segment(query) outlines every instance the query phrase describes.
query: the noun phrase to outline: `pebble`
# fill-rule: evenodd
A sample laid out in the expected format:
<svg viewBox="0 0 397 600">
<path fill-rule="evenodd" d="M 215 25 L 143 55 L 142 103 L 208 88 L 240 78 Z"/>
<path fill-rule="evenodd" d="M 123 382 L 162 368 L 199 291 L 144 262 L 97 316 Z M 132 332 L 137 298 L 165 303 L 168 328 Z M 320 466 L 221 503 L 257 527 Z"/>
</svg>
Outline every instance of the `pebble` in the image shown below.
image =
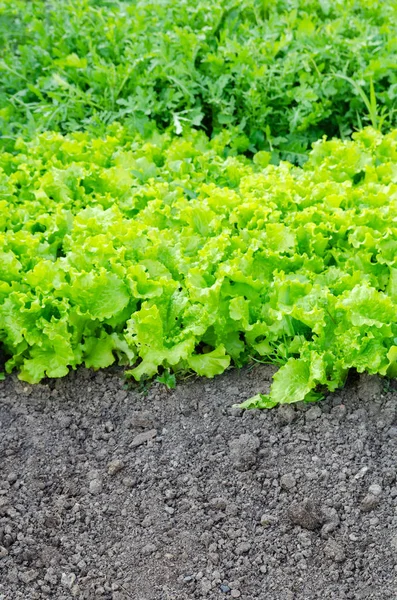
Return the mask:
<svg viewBox="0 0 397 600">
<path fill-rule="evenodd" d="M 392 438 L 397 438 L 397 428 L 396 426 L 393 426 L 387 431 L 387 435 Z"/>
<path fill-rule="evenodd" d="M 342 421 L 346 415 L 347 411 L 346 406 L 342 404 L 336 406 L 332 408 L 331 413 L 332 418 L 336 419 L 338 421 Z"/>
<path fill-rule="evenodd" d="M 3 558 L 5 558 L 9 553 L 7 549 L 5 547 L 1 546 L 0 547 L 0 559 Z"/>
<path fill-rule="evenodd" d="M 367 494 L 362 501 L 360 507 L 362 512 L 369 512 L 373 510 L 378 506 L 380 502 L 380 498 L 379 495 L 369 494 Z"/>
<path fill-rule="evenodd" d="M 96 469 L 91 469 L 87 474 L 87 478 L 89 481 L 100 478 L 99 477 L 99 471 Z"/>
<path fill-rule="evenodd" d="M 278 520 L 276 516 L 268 513 L 266 513 L 261 516 L 260 522 L 263 527 L 267 527 L 273 524 L 277 523 Z"/>
<path fill-rule="evenodd" d="M 310 534 L 309 534 L 305 532 L 301 532 L 303 533 L 299 533 L 297 537 L 298 537 L 299 543 L 305 548 L 307 548 L 311 546 L 312 544 L 311 537 L 310 539 Z"/>
<path fill-rule="evenodd" d="M 380 496 L 382 492 L 382 489 L 380 485 L 376 484 L 371 484 L 368 489 L 369 494 L 371 494 L 375 496 Z"/>
<path fill-rule="evenodd" d="M 235 417 L 241 417 L 244 411 L 240 408 L 237 406 L 233 406 L 229 408 L 228 407 L 227 412 L 228 416 Z"/>
<path fill-rule="evenodd" d="M 147 543 L 142 549 L 142 554 L 147 555 L 149 555 L 155 552 L 157 548 L 156 547 L 153 543 Z"/>
<path fill-rule="evenodd" d="M 258 437 L 252 434 L 243 434 L 229 442 L 230 455 L 233 466 L 240 471 L 247 471 L 256 463 L 258 450 L 260 445 L 260 441 Z"/>
<path fill-rule="evenodd" d="M 90 481 L 89 487 L 90 493 L 94 495 L 99 494 L 102 490 L 102 484 L 101 480 L 97 479 L 94 479 Z"/>
<path fill-rule="evenodd" d="M 16 473 L 12 472 L 7 477 L 7 482 L 11 484 L 11 485 L 15 483 L 17 481 L 18 477 L 18 475 Z"/>
<path fill-rule="evenodd" d="M 235 552 L 237 555 L 241 555 L 245 554 L 249 552 L 251 548 L 251 544 L 248 542 L 240 542 L 237 546 L 235 550 Z"/>
<path fill-rule="evenodd" d="M 73 421 L 73 420 L 70 416 L 66 415 L 64 415 L 59 419 L 59 423 L 61 427 L 66 429 L 70 427 Z"/>
<path fill-rule="evenodd" d="M 44 580 L 49 582 L 50 584 L 55 585 L 57 584 L 58 580 L 58 576 L 54 568 L 55 567 L 49 567 L 46 571 L 46 572 L 44 576 Z"/>
<path fill-rule="evenodd" d="M 231 589 L 228 585 L 222 584 L 220 586 L 220 591 L 224 593 L 227 593 L 231 591 Z"/>
<path fill-rule="evenodd" d="M 324 553 L 326 557 L 338 563 L 345 561 L 345 553 L 342 546 L 334 540 L 329 540 L 324 547 Z"/>
<path fill-rule="evenodd" d="M 119 472 L 124 468 L 124 464 L 121 460 L 117 459 L 115 459 L 108 463 L 107 467 L 108 475 L 113 476 Z"/>
<path fill-rule="evenodd" d="M 235 503 L 231 502 L 227 504 L 225 512 L 229 515 L 231 516 L 235 516 L 239 513 L 239 509 L 237 505 Z"/>
<path fill-rule="evenodd" d="M 305 529 L 312 530 L 320 527 L 324 522 L 324 516 L 318 506 L 310 499 L 306 498 L 301 502 L 296 502 L 291 505 L 288 510 L 288 515 L 291 521 L 296 525 L 298 525 Z"/>
<path fill-rule="evenodd" d="M 290 490 L 294 488 L 296 485 L 296 481 L 295 477 L 291 474 L 284 474 L 281 478 L 280 483 L 282 488 L 286 490 Z"/>
<path fill-rule="evenodd" d="M 206 594 L 211 591 L 212 586 L 211 582 L 206 578 L 204 578 L 200 580 L 200 584 L 202 592 L 205 594 Z"/>
<path fill-rule="evenodd" d="M 26 584 L 28 584 L 32 582 L 37 579 L 39 575 L 38 571 L 34 569 L 31 569 L 27 571 L 23 571 L 19 572 L 18 576 L 21 581 Z"/>
<path fill-rule="evenodd" d="M 322 413 L 321 408 L 318 406 L 312 406 L 305 414 L 305 418 L 307 422 L 311 422 L 321 417 Z"/>
<path fill-rule="evenodd" d="M 136 482 L 133 478 L 129 477 L 124 477 L 122 481 L 122 482 L 124 485 L 126 487 L 130 489 L 133 488 Z"/>
<path fill-rule="evenodd" d="M 321 509 L 325 519 L 325 522 L 321 530 L 321 535 L 323 538 L 327 538 L 329 534 L 336 530 L 340 523 L 340 519 L 338 513 L 335 508 L 325 507 Z"/>
<path fill-rule="evenodd" d="M 357 480 L 358 480 L 364 477 L 369 470 L 369 468 L 368 466 L 364 466 L 355 474 L 354 478 Z"/>
<path fill-rule="evenodd" d="M 61 585 L 66 588 L 70 589 L 73 587 L 76 580 L 76 575 L 72 572 L 70 573 L 62 573 L 61 578 Z"/>
<path fill-rule="evenodd" d="M 230 594 L 232 598 L 239 598 L 241 596 L 241 592 L 240 591 L 236 589 L 232 589 Z"/>
<path fill-rule="evenodd" d="M 283 404 L 285 405 L 281 405 L 278 407 L 277 414 L 279 419 L 282 424 L 290 424 L 297 418 L 297 414 L 294 408 L 287 404 Z"/>
<path fill-rule="evenodd" d="M 134 437 L 130 445 L 130 447 L 137 447 L 153 439 L 157 436 L 157 431 L 156 429 L 152 429 L 147 431 L 146 431 L 139 434 Z"/>
</svg>

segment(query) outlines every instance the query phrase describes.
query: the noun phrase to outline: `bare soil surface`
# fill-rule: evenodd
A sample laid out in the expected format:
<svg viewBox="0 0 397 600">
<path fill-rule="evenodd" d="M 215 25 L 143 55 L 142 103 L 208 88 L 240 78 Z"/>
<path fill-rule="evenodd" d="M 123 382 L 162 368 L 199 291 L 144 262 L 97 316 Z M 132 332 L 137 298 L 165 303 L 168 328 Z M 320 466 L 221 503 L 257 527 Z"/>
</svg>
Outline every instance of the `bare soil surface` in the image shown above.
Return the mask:
<svg viewBox="0 0 397 600">
<path fill-rule="evenodd" d="M 93 373 L 82 369 L 64 379 L 31 386 L 11 377 L 0 384 L 0 600 L 32 599 L 179 600 L 201 599 L 286 600 L 397 599 L 397 396 L 391 385 L 377 378 L 358 377 L 343 390 L 318 404 L 292 405 L 269 411 L 242 412 L 231 405 L 268 388 L 272 370 L 260 365 L 250 370 L 232 371 L 211 381 L 199 379 L 189 380 L 170 392 L 158 384 L 151 386 L 146 397 L 137 389 L 125 390 L 120 370 Z"/>
</svg>

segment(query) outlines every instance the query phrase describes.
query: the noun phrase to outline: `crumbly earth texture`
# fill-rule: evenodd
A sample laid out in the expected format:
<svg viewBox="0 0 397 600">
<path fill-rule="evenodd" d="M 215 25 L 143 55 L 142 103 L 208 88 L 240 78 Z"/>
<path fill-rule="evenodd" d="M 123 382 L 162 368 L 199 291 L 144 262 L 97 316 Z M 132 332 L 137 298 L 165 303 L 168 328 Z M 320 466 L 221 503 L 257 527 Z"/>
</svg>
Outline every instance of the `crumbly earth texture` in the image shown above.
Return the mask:
<svg viewBox="0 0 397 600">
<path fill-rule="evenodd" d="M 174 600 L 240 598 L 244 600 L 397 599 L 397 396 L 392 383 L 364 376 L 356 377 L 341 391 L 316 404 L 288 405 L 269 411 L 242 411 L 231 406 L 260 391 L 267 392 L 273 368 L 260 366 L 229 372 L 213 380 L 189 379 L 171 391 L 156 383 L 143 393 L 137 386 L 126 390 L 121 370 L 111 370 L 95 373 L 81 369 L 63 379 L 30 386 L 12 376 L 0 384 L 0 600 L 35 599 Z"/>
</svg>

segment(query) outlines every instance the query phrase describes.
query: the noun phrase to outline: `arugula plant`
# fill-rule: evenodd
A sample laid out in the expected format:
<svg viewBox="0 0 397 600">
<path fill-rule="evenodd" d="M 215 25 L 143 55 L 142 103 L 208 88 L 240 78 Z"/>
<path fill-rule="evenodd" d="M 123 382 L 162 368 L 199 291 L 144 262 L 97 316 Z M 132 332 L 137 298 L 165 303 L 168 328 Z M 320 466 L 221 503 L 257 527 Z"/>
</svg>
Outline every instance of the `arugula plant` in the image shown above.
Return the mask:
<svg viewBox="0 0 397 600">
<path fill-rule="evenodd" d="M 161 131 L 170 127 L 179 136 L 186 127 L 202 128 L 210 137 L 227 128 L 233 129 L 232 147 L 240 153 L 252 154 L 260 150 L 271 151 L 273 163 L 283 158 L 302 165 L 311 143 L 325 135 L 347 137 L 355 130 L 370 123 L 374 126 L 382 119 L 384 130 L 396 125 L 397 70 L 397 3 L 374 0 L 280 0 L 273 2 L 258 0 L 181 0 L 136 0 L 132 1 L 108 0 L 0 0 L 0 145 L 11 150 L 18 135 L 31 136 L 34 132 L 57 130 L 64 133 L 86 129 L 96 135 L 103 135 L 111 122 L 118 121 L 143 134 L 155 123 Z M 361 92 L 371 86 L 369 105 Z M 373 100 L 376 96 L 377 107 L 375 115 Z"/>
</svg>

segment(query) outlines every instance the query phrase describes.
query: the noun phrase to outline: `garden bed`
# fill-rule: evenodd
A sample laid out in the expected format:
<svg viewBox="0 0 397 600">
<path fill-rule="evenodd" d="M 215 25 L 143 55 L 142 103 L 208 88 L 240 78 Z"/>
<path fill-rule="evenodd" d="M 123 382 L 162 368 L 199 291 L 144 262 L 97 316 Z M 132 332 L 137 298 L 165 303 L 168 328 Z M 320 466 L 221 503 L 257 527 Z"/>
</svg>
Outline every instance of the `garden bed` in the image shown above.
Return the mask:
<svg viewBox="0 0 397 600">
<path fill-rule="evenodd" d="M 156 383 L 146 390 L 126 389 L 118 370 L 95 373 L 81 369 L 63 378 L 32 386 L 11 377 L 0 384 L 0 454 L 2 469 L 0 488 L 0 599 L 101 598 L 109 600 L 172 600 L 238 598 L 246 600 L 394 599 L 396 590 L 397 520 L 396 453 L 397 449 L 396 406 L 393 388 L 382 380 L 365 376 L 350 381 L 345 389 L 316 404 L 300 404 L 267 411 L 241 411 L 231 406 L 269 386 L 273 369 L 258 364 L 254 369 L 233 370 L 210 381 L 198 378 L 182 383 L 173 392 Z"/>
</svg>

